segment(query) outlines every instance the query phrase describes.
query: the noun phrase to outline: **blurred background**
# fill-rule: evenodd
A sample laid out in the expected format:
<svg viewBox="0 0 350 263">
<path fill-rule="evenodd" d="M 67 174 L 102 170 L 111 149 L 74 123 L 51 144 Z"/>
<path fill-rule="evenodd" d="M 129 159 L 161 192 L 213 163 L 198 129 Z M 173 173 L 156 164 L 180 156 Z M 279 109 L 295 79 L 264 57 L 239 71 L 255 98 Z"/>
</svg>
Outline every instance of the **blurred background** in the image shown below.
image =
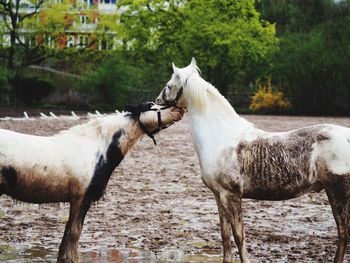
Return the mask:
<svg viewBox="0 0 350 263">
<path fill-rule="evenodd" d="M 179 67 L 187 66 L 194 56 L 204 78 L 218 88 L 229 100 L 238 112 L 249 113 L 327 115 L 350 115 L 350 0 L 142 0 L 0 0 L 0 108 L 20 107 L 86 110 L 90 109 L 107 110 L 122 109 L 125 104 L 154 99 L 171 76 L 171 61 Z"/>
</svg>

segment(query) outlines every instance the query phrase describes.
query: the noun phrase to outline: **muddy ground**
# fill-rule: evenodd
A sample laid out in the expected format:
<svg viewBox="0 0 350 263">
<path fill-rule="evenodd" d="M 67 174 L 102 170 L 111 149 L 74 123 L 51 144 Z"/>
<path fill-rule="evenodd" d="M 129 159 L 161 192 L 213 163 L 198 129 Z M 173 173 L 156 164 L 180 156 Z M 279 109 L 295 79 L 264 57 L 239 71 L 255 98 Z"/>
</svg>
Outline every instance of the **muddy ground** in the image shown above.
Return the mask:
<svg viewBox="0 0 350 263">
<path fill-rule="evenodd" d="M 154 146 L 151 140 L 145 137 L 131 150 L 112 176 L 103 199 L 91 207 L 88 213 L 81 238 L 79 250 L 81 254 L 82 262 L 157 262 L 161 261 L 198 262 L 220 262 L 221 250 L 221 240 L 216 205 L 212 194 L 204 185 L 201 180 L 198 161 L 194 151 L 188 126 L 188 120 L 186 116 L 182 121 L 156 136 L 158 145 Z M 331 262 L 335 253 L 337 241 L 336 226 L 324 191 L 317 194 L 308 194 L 292 200 L 276 202 L 245 200 L 243 205 L 246 234 L 248 246 L 251 256 L 256 262 Z M 48 204 L 40 205 L 17 202 L 4 195 L 0 197 L 0 262 L 51 262 L 55 258 L 68 216 L 68 204 Z M 319 123 L 333 123 L 350 127 L 350 118 L 283 117 L 277 116 L 244 116 L 258 127 L 271 131 L 282 131 Z M 66 120 L 0 121 L 0 127 L 30 134 L 50 135 L 86 120 L 85 118 L 78 121 Z M 233 247 L 234 257 L 238 258 L 237 249 Z M 350 262 L 350 254 L 345 260 Z"/>
</svg>

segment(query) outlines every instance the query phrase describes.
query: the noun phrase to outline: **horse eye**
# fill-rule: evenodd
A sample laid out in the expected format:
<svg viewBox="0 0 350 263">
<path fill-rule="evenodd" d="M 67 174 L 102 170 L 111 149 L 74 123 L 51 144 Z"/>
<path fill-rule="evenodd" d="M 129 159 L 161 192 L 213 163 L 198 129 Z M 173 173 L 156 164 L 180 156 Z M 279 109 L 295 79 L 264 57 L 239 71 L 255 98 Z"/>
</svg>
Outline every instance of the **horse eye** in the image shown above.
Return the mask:
<svg viewBox="0 0 350 263">
<path fill-rule="evenodd" d="M 167 86 L 170 91 L 172 87 L 168 85 Z"/>
</svg>

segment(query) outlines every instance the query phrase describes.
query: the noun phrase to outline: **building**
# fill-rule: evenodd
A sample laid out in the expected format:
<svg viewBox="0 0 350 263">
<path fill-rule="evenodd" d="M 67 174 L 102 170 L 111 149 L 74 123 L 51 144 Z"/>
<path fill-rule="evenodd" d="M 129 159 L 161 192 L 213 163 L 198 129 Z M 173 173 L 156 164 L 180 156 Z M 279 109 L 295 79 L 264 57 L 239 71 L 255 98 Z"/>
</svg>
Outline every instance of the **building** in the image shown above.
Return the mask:
<svg viewBox="0 0 350 263">
<path fill-rule="evenodd" d="M 33 29 L 28 30 L 24 28 L 20 29 L 20 36 L 16 43 L 24 43 L 28 45 L 41 44 L 51 48 L 85 48 L 114 49 L 116 41 L 116 33 L 111 30 L 99 29 L 99 22 L 107 18 L 118 23 L 118 11 L 116 6 L 117 0 L 72 0 L 68 2 L 64 2 L 61 0 L 49 0 L 42 5 L 38 11 L 40 14 L 38 19 L 44 21 L 50 13 L 52 7 L 65 4 L 70 5 L 65 10 L 62 18 L 64 25 L 64 32 L 54 36 L 37 32 Z M 18 12 L 18 17 L 35 12 L 35 5 L 28 0 L 20 0 Z M 2 37 L 2 45 L 6 46 L 10 46 L 10 34 L 5 30 Z M 4 19 L 9 19 L 9 17 L 1 16 Z"/>
</svg>

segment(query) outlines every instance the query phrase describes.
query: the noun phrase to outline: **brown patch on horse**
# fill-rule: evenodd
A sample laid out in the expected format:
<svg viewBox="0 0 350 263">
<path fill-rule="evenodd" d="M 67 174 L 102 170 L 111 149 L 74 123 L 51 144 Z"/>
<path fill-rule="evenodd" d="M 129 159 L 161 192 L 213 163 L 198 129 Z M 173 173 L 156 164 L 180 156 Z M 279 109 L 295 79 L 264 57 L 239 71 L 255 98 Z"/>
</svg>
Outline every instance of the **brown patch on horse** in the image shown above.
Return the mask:
<svg viewBox="0 0 350 263">
<path fill-rule="evenodd" d="M 119 142 L 120 144 L 120 148 L 123 155 L 126 155 L 127 153 L 133 146 L 143 133 L 144 135 L 144 133 L 135 120 L 130 127 L 127 128 L 124 136 L 121 137 Z"/>
<path fill-rule="evenodd" d="M 18 200 L 34 203 L 68 202 L 75 198 L 82 196 L 85 190 L 82 184 L 77 177 L 72 174 L 67 173 L 66 175 L 58 175 L 56 171 L 43 167 L 35 166 L 31 168 L 20 168 L 14 167 L 17 174 L 17 182 L 15 186 L 11 188 L 8 184 L 5 188 L 5 193 L 10 196 Z"/>
<path fill-rule="evenodd" d="M 237 154 L 240 166 L 240 173 L 246 175 L 248 188 L 243 196 L 247 198 L 252 198 L 268 200 L 283 200 L 295 197 L 307 191 L 311 186 L 309 179 L 309 175 L 311 171 L 311 156 L 313 148 L 313 144 L 321 140 L 326 140 L 330 137 L 315 127 L 298 130 L 291 132 L 288 137 L 284 137 L 274 136 L 266 138 L 262 138 L 249 142 L 243 142 L 238 145 L 237 150 Z"/>
<path fill-rule="evenodd" d="M 316 139 L 318 141 L 322 141 L 331 139 L 330 138 L 330 136 L 329 135 L 324 133 L 319 133 L 321 134 L 317 134 Z"/>
<path fill-rule="evenodd" d="M 229 147 L 221 151 L 218 159 L 217 164 L 220 168 L 220 172 L 221 172 L 219 176 L 217 176 L 217 180 L 221 186 L 230 191 L 235 193 L 239 195 L 241 195 L 243 190 L 239 174 L 232 171 L 232 167 L 236 166 L 235 165 L 233 155 L 234 157 L 235 152 L 233 147 Z"/>
</svg>

